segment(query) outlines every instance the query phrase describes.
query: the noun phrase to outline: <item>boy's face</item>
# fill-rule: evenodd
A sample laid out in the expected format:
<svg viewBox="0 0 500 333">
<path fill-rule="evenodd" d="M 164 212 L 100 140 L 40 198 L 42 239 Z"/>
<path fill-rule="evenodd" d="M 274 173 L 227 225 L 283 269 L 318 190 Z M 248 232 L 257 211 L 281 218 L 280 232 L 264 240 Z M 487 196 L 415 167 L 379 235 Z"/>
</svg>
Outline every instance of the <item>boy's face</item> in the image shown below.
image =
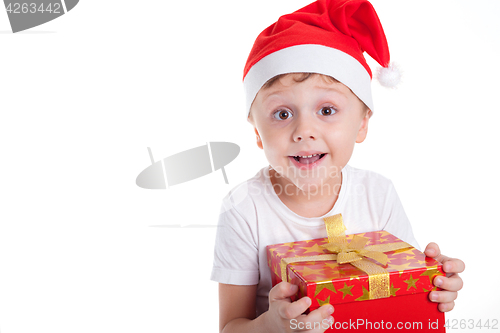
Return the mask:
<svg viewBox="0 0 500 333">
<path fill-rule="evenodd" d="M 279 79 L 270 87 L 259 91 L 253 103 L 249 120 L 255 128 L 258 146 L 263 149 L 270 164 L 278 174 L 275 182 L 285 185 L 291 182 L 304 191 L 314 191 L 326 184 L 331 184 L 339 179 L 341 170 L 348 162 L 352 154 L 355 142 L 362 142 L 366 136 L 370 114 L 366 110 L 365 106 L 343 83 L 329 82 L 319 75 L 313 75 L 301 83 L 294 82 L 292 74 Z"/>
</svg>

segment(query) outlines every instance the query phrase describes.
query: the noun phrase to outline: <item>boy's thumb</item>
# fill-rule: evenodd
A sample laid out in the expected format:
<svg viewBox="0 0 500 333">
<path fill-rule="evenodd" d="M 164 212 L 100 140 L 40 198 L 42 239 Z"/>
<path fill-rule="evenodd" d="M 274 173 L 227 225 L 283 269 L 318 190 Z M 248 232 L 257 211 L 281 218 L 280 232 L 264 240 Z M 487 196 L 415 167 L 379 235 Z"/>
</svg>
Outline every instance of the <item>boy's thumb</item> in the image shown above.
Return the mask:
<svg viewBox="0 0 500 333">
<path fill-rule="evenodd" d="M 287 298 L 293 295 L 297 292 L 298 288 L 298 286 L 287 282 L 281 282 L 272 288 L 269 294 L 270 301 L 271 300 L 277 300 Z"/>
</svg>

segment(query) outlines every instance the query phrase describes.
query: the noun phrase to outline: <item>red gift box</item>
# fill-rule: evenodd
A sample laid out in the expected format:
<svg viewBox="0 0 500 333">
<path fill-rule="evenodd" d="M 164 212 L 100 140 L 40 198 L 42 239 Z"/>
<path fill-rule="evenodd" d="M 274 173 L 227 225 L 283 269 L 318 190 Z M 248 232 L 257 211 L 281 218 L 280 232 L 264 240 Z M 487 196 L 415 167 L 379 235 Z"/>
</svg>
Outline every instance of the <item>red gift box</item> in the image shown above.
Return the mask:
<svg viewBox="0 0 500 333">
<path fill-rule="evenodd" d="M 383 268 L 388 274 L 387 293 L 381 298 L 372 299 L 379 293 L 374 289 L 379 287 L 373 273 L 369 274 L 350 263 L 339 264 L 336 260 L 328 260 L 313 258 L 306 258 L 311 261 L 294 262 L 287 264 L 285 258 L 310 257 L 333 253 L 321 246 L 328 244 L 328 238 L 287 243 L 267 246 L 268 264 L 271 270 L 273 286 L 282 281 L 282 272 L 286 272 L 287 281 L 299 286 L 298 292 L 291 300 L 295 300 L 304 296 L 310 297 L 312 301 L 309 311 L 313 311 L 322 305 L 329 303 L 335 307 L 334 322 L 331 326 L 325 321 L 313 324 L 323 328 L 328 327 L 327 333 L 335 330 L 363 332 L 387 329 L 409 332 L 445 332 L 444 323 L 444 314 L 438 310 L 438 303 L 431 302 L 428 297 L 429 291 L 438 289 L 431 284 L 435 276 L 444 274 L 440 263 L 407 244 L 386 231 L 375 231 L 356 235 L 369 239 L 365 246 L 400 243 L 408 245 L 406 248 L 385 252 L 388 261 L 385 266 L 370 258 L 362 258 Z M 298 321 L 291 321 L 291 328 L 296 329 L 307 329 L 316 327 L 300 327 Z M 344 236 L 348 242 L 352 240 L 354 235 Z"/>
</svg>

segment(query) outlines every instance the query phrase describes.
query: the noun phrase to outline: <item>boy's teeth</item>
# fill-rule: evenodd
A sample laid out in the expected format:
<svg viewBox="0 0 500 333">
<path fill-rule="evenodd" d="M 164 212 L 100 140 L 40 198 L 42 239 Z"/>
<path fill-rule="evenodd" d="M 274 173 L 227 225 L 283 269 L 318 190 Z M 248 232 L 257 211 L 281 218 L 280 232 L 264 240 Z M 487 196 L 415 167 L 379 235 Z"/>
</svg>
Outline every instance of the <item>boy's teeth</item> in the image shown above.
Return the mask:
<svg viewBox="0 0 500 333">
<path fill-rule="evenodd" d="M 315 162 L 321 158 L 324 154 L 311 154 L 313 155 L 301 156 L 294 156 L 295 160 L 300 163 L 306 164 L 310 164 Z"/>
</svg>

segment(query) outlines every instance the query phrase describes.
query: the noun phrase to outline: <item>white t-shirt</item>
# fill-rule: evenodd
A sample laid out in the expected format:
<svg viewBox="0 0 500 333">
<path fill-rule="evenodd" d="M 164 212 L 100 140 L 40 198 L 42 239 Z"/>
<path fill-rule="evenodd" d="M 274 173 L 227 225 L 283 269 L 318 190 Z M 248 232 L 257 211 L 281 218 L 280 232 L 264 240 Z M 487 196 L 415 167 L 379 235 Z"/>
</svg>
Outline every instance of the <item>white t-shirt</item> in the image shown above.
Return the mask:
<svg viewBox="0 0 500 333">
<path fill-rule="evenodd" d="M 267 263 L 266 245 L 327 237 L 326 230 L 323 218 L 329 216 L 341 213 L 346 227 L 346 234 L 351 234 L 385 230 L 417 248 L 418 244 L 413 235 L 411 227 L 392 182 L 379 174 L 369 171 L 357 169 L 347 165 L 342 171 L 342 183 L 337 201 L 331 211 L 321 217 L 307 218 L 298 215 L 289 209 L 279 198 L 273 188 L 269 175 L 269 166 L 262 169 L 252 178 L 236 187 L 223 199 L 216 239 L 213 268 L 211 279 L 220 283 L 239 285 L 258 285 L 256 302 L 257 316 L 268 310 L 268 293 L 272 287 L 271 273 Z"/>
</svg>

